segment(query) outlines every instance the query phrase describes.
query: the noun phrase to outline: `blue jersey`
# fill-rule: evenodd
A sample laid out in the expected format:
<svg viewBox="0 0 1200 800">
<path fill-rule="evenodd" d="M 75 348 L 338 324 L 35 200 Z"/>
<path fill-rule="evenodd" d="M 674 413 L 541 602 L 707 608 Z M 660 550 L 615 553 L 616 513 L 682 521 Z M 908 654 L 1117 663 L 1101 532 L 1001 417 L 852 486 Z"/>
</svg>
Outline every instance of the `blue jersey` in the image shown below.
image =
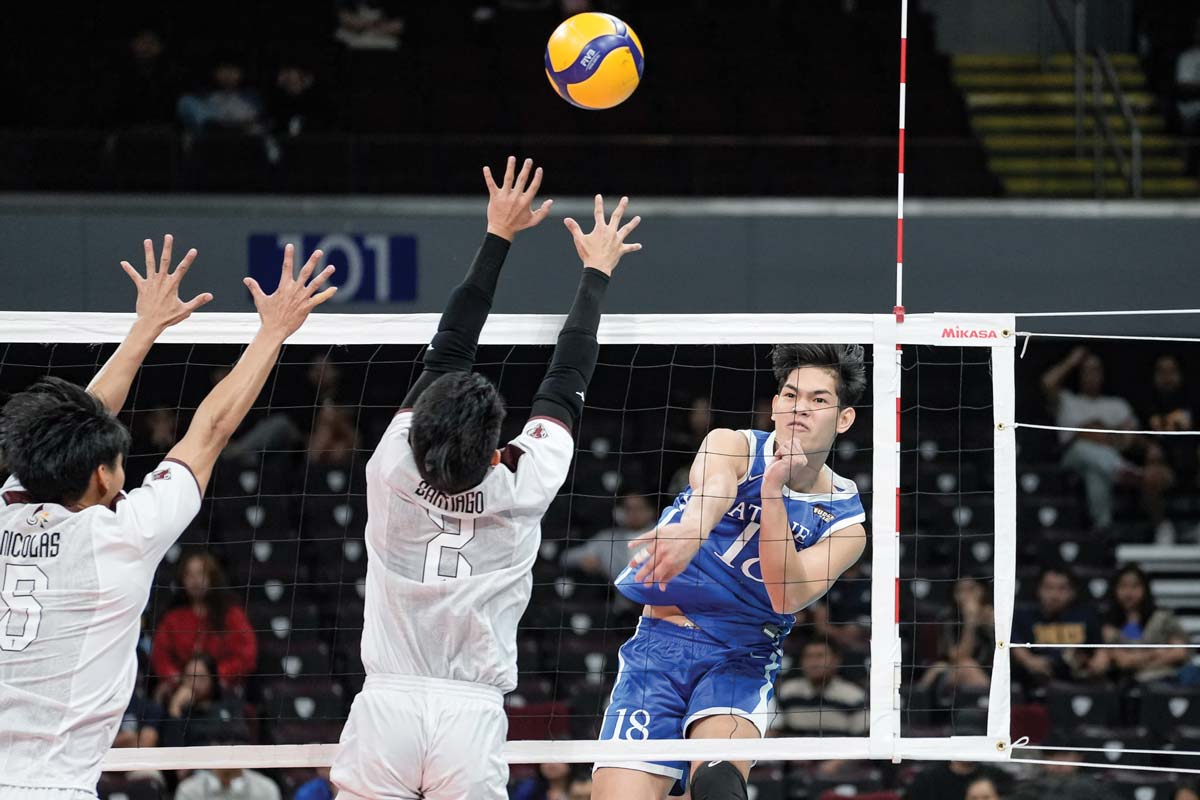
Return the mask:
<svg viewBox="0 0 1200 800">
<path fill-rule="evenodd" d="M 750 446 L 750 466 L 738 486 L 733 506 L 713 529 L 689 565 L 662 590 L 655 586 L 647 587 L 635 581 L 636 569 L 628 568 L 619 575 L 615 584 L 620 593 L 639 604 L 676 606 L 699 627 L 721 641 L 749 645 L 785 635 L 794 624 L 794 616 L 775 613 L 762 578 L 757 535 L 760 526 L 762 477 L 774 452 L 775 433 L 752 430 L 742 430 Z M 855 483 L 834 473 L 832 477 L 833 492 L 814 494 L 794 493 L 784 487 L 784 501 L 797 551 L 808 548 L 835 531 L 864 522 L 866 516 Z M 662 514 L 658 526 L 677 524 L 693 492 L 689 485 Z"/>
</svg>

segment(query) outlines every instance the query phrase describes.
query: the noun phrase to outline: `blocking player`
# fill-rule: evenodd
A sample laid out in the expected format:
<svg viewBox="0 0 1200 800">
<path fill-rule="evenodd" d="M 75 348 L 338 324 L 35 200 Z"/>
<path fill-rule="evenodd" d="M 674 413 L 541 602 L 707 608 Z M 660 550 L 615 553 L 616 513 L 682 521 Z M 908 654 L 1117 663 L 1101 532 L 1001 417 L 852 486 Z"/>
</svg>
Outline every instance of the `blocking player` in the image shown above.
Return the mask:
<svg viewBox="0 0 1200 800">
<path fill-rule="evenodd" d="M 636 632 L 620 649 L 620 665 L 600 739 L 755 738 L 765 736 L 782 640 L 794 623 L 794 614 L 822 597 L 841 574 L 859 559 L 865 547 L 864 511 L 855 484 L 825 465 L 836 436 L 850 429 L 866 380 L 861 346 L 781 345 L 773 349 L 772 361 L 779 388 L 772 402 L 773 431 L 715 429 L 706 436 L 690 469 L 690 484 L 663 513 L 656 528 L 629 542 L 634 554 L 629 567 L 616 579 L 617 590 L 645 607 Z M 745 798 L 750 762 L 687 762 L 604 762 L 595 764 L 594 796 L 599 800 L 657 800 L 687 787 L 695 800 Z"/>
<path fill-rule="evenodd" d="M 11 398 L 0 412 L 0 456 L 12 474 L 0 491 L 0 800 L 72 800 L 95 797 L 102 759 L 115 738 L 137 676 L 136 648 L 141 617 L 158 563 L 198 511 L 217 456 L 257 398 L 286 338 L 299 328 L 312 310 L 333 295 L 333 287 L 319 291 L 334 269 L 330 267 L 311 278 L 322 253 L 316 252 L 294 278 L 292 246 L 287 245 L 279 289 L 267 296 L 253 279 L 246 279 L 261 319 L 260 328 L 236 365 L 199 406 L 185 436 L 136 490 L 123 494 L 124 462 L 130 443 L 129 433 L 116 418 L 140 365 L 158 335 L 212 298 L 206 293 L 184 304 L 178 297 L 179 284 L 197 254 L 192 249 L 171 272 L 171 236 L 167 236 L 158 262 L 149 239 L 145 243 L 146 275 L 140 275 L 127 263 L 121 264 L 137 286 L 137 318 L 125 340 L 85 390 L 61 379 L 47 378 Z"/>
<path fill-rule="evenodd" d="M 493 383 L 472 370 L 478 341 L 510 243 L 519 231 L 537 225 L 548 215 L 550 202 L 531 208 L 543 175 L 527 159 L 516 176 L 516 160 L 510 157 L 501 185 L 483 168 L 488 191 L 487 234 L 463 283 L 454 290 L 424 357 L 424 368 L 367 465 L 368 517 L 366 531 L 368 566 L 362 652 L 367 677 L 344 729 L 331 774 L 341 800 L 409 798 L 505 798 L 508 769 L 501 752 L 508 731 L 502 696 L 516 687 L 517 674 L 516 628 L 531 596 L 533 565 L 540 546 L 540 521 L 565 479 L 574 449 L 571 431 L 580 414 L 598 352 L 596 333 L 608 280 L 623 255 L 641 248 L 623 241 L 639 222 L 638 216 L 622 225 L 627 197 L 606 220 L 601 196 L 595 198 L 595 228 L 585 236 L 574 219 L 565 220 L 584 268 L 579 287 L 522 433 L 498 450 L 505 409 Z"/>
</svg>

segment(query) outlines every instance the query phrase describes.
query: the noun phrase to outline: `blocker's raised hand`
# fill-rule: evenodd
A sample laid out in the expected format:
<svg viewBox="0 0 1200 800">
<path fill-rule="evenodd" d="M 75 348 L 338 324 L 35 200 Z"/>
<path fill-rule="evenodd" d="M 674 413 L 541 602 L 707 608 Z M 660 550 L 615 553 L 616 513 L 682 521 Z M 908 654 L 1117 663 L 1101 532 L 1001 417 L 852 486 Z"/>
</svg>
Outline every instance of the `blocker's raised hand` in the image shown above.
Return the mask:
<svg viewBox="0 0 1200 800">
<path fill-rule="evenodd" d="M 564 223 L 573 238 L 578 253 L 585 267 L 591 267 L 611 276 L 623 255 L 640 250 L 643 245 L 636 243 L 625 244 L 625 239 L 640 224 L 641 216 L 636 216 L 622 227 L 621 222 L 629 201 L 628 197 L 622 197 L 610 217 L 606 222 L 603 196 L 596 194 L 594 204 L 595 225 L 592 232 L 585 235 L 576 221 L 571 218 L 564 219 Z"/>
<path fill-rule="evenodd" d="M 172 272 L 170 268 L 173 244 L 173 236 L 169 234 L 164 236 L 161 258 L 156 258 L 152 240 L 144 239 L 144 247 L 146 274 L 142 275 L 127 261 L 122 261 L 121 266 L 133 282 L 137 291 L 136 311 L 138 318 L 162 330 L 184 320 L 195 310 L 213 300 L 213 295 L 205 291 L 185 303 L 179 297 L 179 286 L 197 255 L 196 249 L 190 249 Z"/>
<path fill-rule="evenodd" d="M 296 276 L 294 272 L 294 246 L 286 245 L 279 286 L 272 294 L 265 294 L 254 278 L 245 278 L 244 283 L 250 291 L 261 319 L 262 328 L 270 330 L 285 339 L 301 327 L 311 311 L 334 295 L 338 287 L 332 286 L 318 292 L 335 270 L 334 265 L 328 265 L 316 278 L 311 276 L 324 254 L 319 250 L 315 250 Z"/>
<path fill-rule="evenodd" d="M 537 225 L 547 217 L 554 201 L 546 200 L 534 211 L 532 204 L 540 187 L 543 175 L 542 167 L 534 169 L 532 159 L 525 158 L 520 173 L 516 175 L 516 158 L 509 155 L 502 184 L 497 186 L 489 166 L 483 166 L 483 174 L 489 194 L 487 213 L 488 232 L 511 241 L 517 232 Z"/>
</svg>

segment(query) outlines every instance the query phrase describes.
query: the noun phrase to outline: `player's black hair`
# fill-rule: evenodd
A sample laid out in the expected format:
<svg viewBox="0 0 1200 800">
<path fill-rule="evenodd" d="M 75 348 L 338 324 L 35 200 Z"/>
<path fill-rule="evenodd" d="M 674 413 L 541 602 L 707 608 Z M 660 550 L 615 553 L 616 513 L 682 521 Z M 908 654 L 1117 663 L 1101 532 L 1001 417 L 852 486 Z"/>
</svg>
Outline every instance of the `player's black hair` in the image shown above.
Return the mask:
<svg viewBox="0 0 1200 800">
<path fill-rule="evenodd" d="M 478 485 L 485 477 L 491 464 L 491 456 L 497 447 L 505 414 L 504 404 L 494 384 L 484 376 L 472 372 L 456 371 L 441 376 L 426 388 L 415 403 L 409 439 L 421 477 L 433 488 L 448 494 L 457 494 Z"/>
<path fill-rule="evenodd" d="M 1066 577 L 1071 588 L 1077 596 L 1080 591 L 1080 584 L 1078 576 L 1074 570 L 1064 562 L 1050 562 L 1045 564 L 1040 568 L 1035 586 L 1040 586 L 1047 575 L 1054 574 Z"/>
<path fill-rule="evenodd" d="M 773 346 L 771 353 L 772 365 L 780 390 L 793 370 L 804 367 L 819 367 L 833 371 L 836 375 L 838 402 L 841 407 L 853 407 L 862 396 L 867 382 L 863 346 L 855 344 L 788 344 Z"/>
<path fill-rule="evenodd" d="M 13 395 L 0 412 L 0 460 L 8 470 L 17 475 L 34 502 L 69 504 L 79 500 L 87 490 L 92 474 L 101 465 L 115 468 L 119 457 L 127 456 L 130 446 L 130 435 L 125 426 L 109 413 L 100 401 L 79 386 L 59 378 L 45 377 L 25 391 Z"/>
</svg>

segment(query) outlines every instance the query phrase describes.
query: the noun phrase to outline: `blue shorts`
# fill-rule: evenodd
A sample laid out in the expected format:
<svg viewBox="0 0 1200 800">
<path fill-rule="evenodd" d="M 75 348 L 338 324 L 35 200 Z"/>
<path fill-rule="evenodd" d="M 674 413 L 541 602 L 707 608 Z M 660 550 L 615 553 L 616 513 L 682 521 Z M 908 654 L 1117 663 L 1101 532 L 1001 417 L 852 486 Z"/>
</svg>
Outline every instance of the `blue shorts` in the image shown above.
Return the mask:
<svg viewBox="0 0 1200 800">
<path fill-rule="evenodd" d="M 766 637 L 760 646 L 727 646 L 716 641 L 699 629 L 685 628 L 663 620 L 642 617 L 634 636 L 620 648 L 618 674 L 600 734 L 600 740 L 683 739 L 691 723 L 710 716 L 733 715 L 749 719 L 765 737 L 769 722 L 769 705 L 773 697 L 773 679 L 780 665 L 781 651 Z M 598 762 L 595 767 L 620 767 L 674 778 L 679 782 L 673 794 L 681 793 L 686 786 L 689 762 Z"/>
</svg>

